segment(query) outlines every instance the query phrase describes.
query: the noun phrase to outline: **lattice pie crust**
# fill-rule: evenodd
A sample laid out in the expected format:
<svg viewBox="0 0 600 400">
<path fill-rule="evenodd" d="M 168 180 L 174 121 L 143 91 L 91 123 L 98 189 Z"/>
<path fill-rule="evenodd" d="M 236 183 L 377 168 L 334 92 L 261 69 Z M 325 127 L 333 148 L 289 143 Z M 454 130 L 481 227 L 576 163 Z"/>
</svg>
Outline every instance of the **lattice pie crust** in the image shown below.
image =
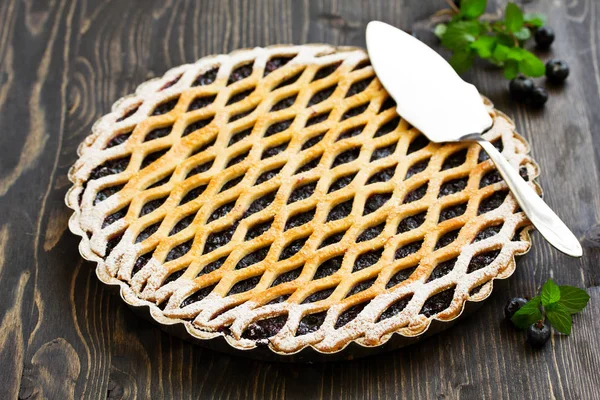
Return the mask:
<svg viewBox="0 0 600 400">
<path fill-rule="evenodd" d="M 291 354 L 309 346 L 323 353 L 337 352 L 353 340 L 366 347 L 384 344 L 394 332 L 411 338 L 425 332 L 433 319 L 449 322 L 460 314 L 466 301 L 481 301 L 491 294 L 493 279 L 510 277 L 515 267 L 514 256 L 529 250 L 529 223 L 484 152 L 475 144 L 432 144 L 396 114 L 394 104 L 375 76 L 363 49 L 308 45 L 259 48 L 206 57 L 195 63 L 174 68 L 158 79 L 142 84 L 133 95 L 116 102 L 111 113 L 100 119 L 79 149 L 80 156 L 68 175 L 74 185 L 67 195 L 67 203 L 74 211 L 69 228 L 81 237 L 80 250 L 84 258 L 97 262 L 97 274 L 103 282 L 120 285 L 123 298 L 131 305 L 150 305 L 153 317 L 165 325 L 181 321 L 192 336 L 203 339 L 224 336 L 231 346 L 242 350 L 265 344 L 279 354 Z M 514 132 L 513 122 L 484 99 L 496 123 L 486 135 L 530 181 L 539 173 L 523 139 Z"/>
</svg>

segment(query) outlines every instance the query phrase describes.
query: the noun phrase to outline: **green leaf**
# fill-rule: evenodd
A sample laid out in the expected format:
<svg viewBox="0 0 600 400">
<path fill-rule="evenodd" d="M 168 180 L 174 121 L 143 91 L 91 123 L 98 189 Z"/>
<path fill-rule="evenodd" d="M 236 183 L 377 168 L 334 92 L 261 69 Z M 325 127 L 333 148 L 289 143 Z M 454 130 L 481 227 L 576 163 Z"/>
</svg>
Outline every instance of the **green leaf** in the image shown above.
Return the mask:
<svg viewBox="0 0 600 400">
<path fill-rule="evenodd" d="M 462 0 L 460 7 L 460 14 L 465 17 L 470 19 L 479 17 L 484 13 L 487 5 L 487 0 Z"/>
<path fill-rule="evenodd" d="M 441 39 L 444 35 L 447 29 L 447 25 L 445 24 L 437 24 L 434 30 L 434 34 L 439 38 Z"/>
<path fill-rule="evenodd" d="M 514 33 L 514 36 L 519 40 L 523 41 L 527 40 L 531 37 L 531 33 L 530 29 L 526 27 L 522 27 L 519 31 Z"/>
<path fill-rule="evenodd" d="M 540 27 L 545 25 L 546 23 L 546 16 L 540 13 L 525 13 L 523 16 L 525 22 L 535 27 Z"/>
<path fill-rule="evenodd" d="M 506 8 L 505 15 L 505 23 L 506 29 L 510 32 L 514 33 L 519 31 L 523 27 L 524 21 L 524 17 L 522 11 L 515 3 L 509 2 Z"/>
<path fill-rule="evenodd" d="M 571 315 L 569 311 L 566 307 L 559 303 L 556 303 L 546 309 L 546 316 L 548 320 L 555 329 L 564 334 L 569 335 L 571 331 L 572 326 L 572 322 Z"/>
<path fill-rule="evenodd" d="M 519 62 L 519 71 L 528 76 L 533 77 L 539 77 L 545 75 L 545 66 L 543 62 L 532 53 L 524 49 L 519 49 L 521 50 L 522 58 Z"/>
<path fill-rule="evenodd" d="M 504 74 L 505 78 L 511 80 L 515 78 L 518 74 L 518 64 L 516 61 L 512 60 L 507 60 L 504 65 Z"/>
<path fill-rule="evenodd" d="M 521 48 L 512 47 L 514 48 L 510 48 L 507 54 L 507 59 L 519 62 L 523 60 L 524 56 L 523 51 L 525 50 Z"/>
<path fill-rule="evenodd" d="M 482 58 L 491 58 L 492 54 L 497 41 L 496 37 L 490 36 L 480 36 L 476 41 L 472 43 L 470 47 L 477 52 L 478 56 Z"/>
<path fill-rule="evenodd" d="M 498 43 L 504 45 L 508 47 L 514 47 L 515 45 L 515 41 L 513 37 L 507 34 L 503 33 L 498 33 L 497 36 Z"/>
<path fill-rule="evenodd" d="M 521 329 L 525 329 L 534 323 L 542 319 L 543 317 L 541 313 L 540 308 L 541 301 L 540 297 L 536 296 L 524 305 L 512 316 L 511 320 L 517 327 Z"/>
<path fill-rule="evenodd" d="M 443 46 L 451 50 L 465 50 L 470 44 L 476 40 L 476 36 L 480 33 L 479 25 L 477 21 L 461 21 L 449 25 L 441 40 Z"/>
<path fill-rule="evenodd" d="M 449 61 L 452 67 L 459 73 L 465 72 L 470 69 L 474 60 L 474 54 L 471 50 L 467 49 L 468 50 L 463 50 L 454 52 Z"/>
<path fill-rule="evenodd" d="M 578 313 L 584 309 L 589 301 L 590 297 L 585 290 L 576 287 L 570 286 L 559 286 L 560 294 L 560 298 L 559 303 L 563 306 L 572 314 Z"/>
<path fill-rule="evenodd" d="M 510 48 L 506 46 L 501 44 L 497 44 L 492 54 L 493 58 L 500 62 L 502 62 L 506 61 Z"/>
<path fill-rule="evenodd" d="M 548 279 L 542 288 L 541 293 L 541 301 L 543 306 L 548 306 L 551 304 L 558 302 L 561 298 L 561 293 L 559 287 L 552 279 Z"/>
</svg>

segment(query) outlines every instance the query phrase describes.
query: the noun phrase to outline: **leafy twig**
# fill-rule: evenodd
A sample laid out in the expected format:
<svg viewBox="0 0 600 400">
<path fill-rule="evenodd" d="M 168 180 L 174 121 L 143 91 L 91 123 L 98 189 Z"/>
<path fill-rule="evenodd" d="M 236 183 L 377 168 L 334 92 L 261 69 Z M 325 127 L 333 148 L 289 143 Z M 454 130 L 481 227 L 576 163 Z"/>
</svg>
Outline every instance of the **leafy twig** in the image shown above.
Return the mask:
<svg viewBox="0 0 600 400">
<path fill-rule="evenodd" d="M 524 305 L 512 316 L 511 321 L 519 328 L 524 329 L 537 322 L 542 321 L 547 318 L 551 325 L 560 332 L 569 335 L 572 327 L 572 322 L 571 315 L 582 311 L 586 306 L 591 297 L 582 289 L 570 286 L 559 286 L 550 278 L 543 286 L 541 290 L 540 295 L 536 296 Z"/>
<path fill-rule="evenodd" d="M 531 38 L 532 30 L 545 25 L 545 17 L 540 14 L 524 14 L 516 4 L 511 2 L 506 6 L 504 18 L 491 21 L 483 17 L 487 4 L 487 0 L 462 0 L 459 8 L 450 0 L 453 16 L 449 22 L 438 24 L 435 28 L 434 32 L 441 40 L 442 45 L 453 52 L 449 62 L 459 73 L 470 69 L 475 58 L 479 57 L 503 68 L 506 79 L 512 79 L 520 73 L 532 77 L 542 76 L 545 71 L 544 63 L 536 56 L 523 47 L 526 41 Z"/>
</svg>

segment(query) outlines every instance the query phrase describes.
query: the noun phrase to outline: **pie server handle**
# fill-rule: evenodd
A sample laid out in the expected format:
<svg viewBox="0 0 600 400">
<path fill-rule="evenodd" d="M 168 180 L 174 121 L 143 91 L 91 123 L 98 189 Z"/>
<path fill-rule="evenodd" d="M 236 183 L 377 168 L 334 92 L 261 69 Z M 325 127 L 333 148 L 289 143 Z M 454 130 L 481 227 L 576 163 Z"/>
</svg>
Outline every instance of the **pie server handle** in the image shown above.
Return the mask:
<svg viewBox="0 0 600 400">
<path fill-rule="evenodd" d="M 529 183 L 528 184 L 497 149 L 488 141 L 478 134 L 464 138 L 476 141 L 488 154 L 492 160 L 520 206 L 532 223 L 540 233 L 549 243 L 560 251 L 570 256 L 577 257 L 581 257 L 583 253 L 582 248 L 577 238 L 563 222 L 542 199 Z"/>
</svg>

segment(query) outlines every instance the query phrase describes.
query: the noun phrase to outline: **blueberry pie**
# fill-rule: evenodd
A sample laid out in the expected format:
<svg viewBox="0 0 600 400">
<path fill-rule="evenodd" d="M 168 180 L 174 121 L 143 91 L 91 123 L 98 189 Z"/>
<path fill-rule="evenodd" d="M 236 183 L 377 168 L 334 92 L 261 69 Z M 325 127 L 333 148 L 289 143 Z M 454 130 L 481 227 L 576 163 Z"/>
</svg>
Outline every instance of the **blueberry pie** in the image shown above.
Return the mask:
<svg viewBox="0 0 600 400">
<path fill-rule="evenodd" d="M 143 83 L 134 94 L 117 102 L 110 113 L 99 120 L 78 150 L 79 158 L 68 174 L 73 184 L 65 201 L 74 211 L 69 228 L 82 238 L 79 248 L 84 258 L 97 263 L 96 274 L 105 283 L 119 286 L 124 300 L 131 305 L 148 307 L 152 316 L 163 325 L 181 324 L 194 339 L 221 339 L 237 350 L 264 347 L 283 356 L 308 348 L 321 353 L 336 353 L 351 343 L 365 347 L 379 347 L 393 337 L 418 338 L 426 332 L 433 320 L 443 324 L 458 317 L 467 302 L 478 302 L 490 296 L 494 279 L 510 277 L 515 268 L 514 256 L 525 253 L 530 247 L 528 232 L 531 227 L 490 160 L 477 144 L 433 144 L 395 113 L 395 104 L 376 78 L 364 50 L 356 48 L 306 45 L 257 48 L 209 57 L 170 70 L 162 78 Z M 524 140 L 515 133 L 513 122 L 484 99 L 495 124 L 485 135 L 532 184 L 538 173 Z"/>
</svg>

